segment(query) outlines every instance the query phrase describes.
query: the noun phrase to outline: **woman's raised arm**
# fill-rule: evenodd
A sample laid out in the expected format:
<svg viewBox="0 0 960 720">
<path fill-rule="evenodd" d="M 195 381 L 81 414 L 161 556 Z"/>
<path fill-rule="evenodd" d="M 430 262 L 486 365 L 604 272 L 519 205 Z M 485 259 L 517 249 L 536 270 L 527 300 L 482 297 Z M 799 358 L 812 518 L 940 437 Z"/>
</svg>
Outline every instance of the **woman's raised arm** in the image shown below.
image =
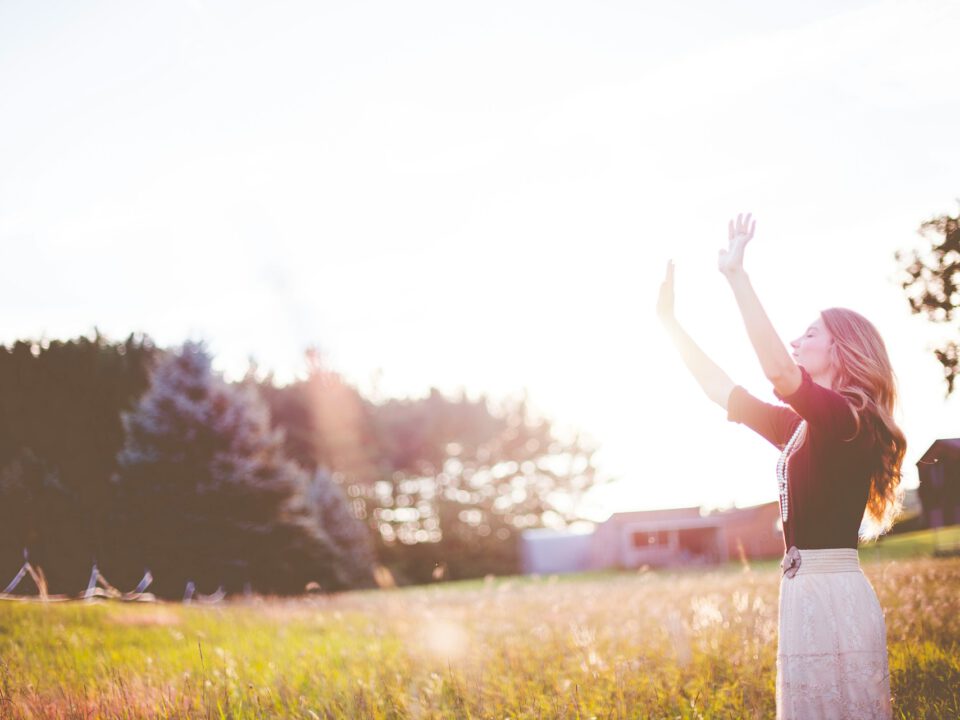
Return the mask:
<svg viewBox="0 0 960 720">
<path fill-rule="evenodd" d="M 800 387 L 802 376 L 799 369 L 776 332 L 761 304 L 743 267 L 744 248 L 754 235 L 755 221 L 751 223 L 751 215 L 738 215 L 737 220 L 729 222 L 729 246 L 719 252 L 718 267 L 727 279 L 733 291 L 747 329 L 748 335 L 766 376 L 781 395 L 790 395 Z"/>
<path fill-rule="evenodd" d="M 674 315 L 674 289 L 673 285 L 674 271 L 673 261 L 668 261 L 666 276 L 661 286 L 657 306 L 658 316 L 678 350 L 685 364 L 710 399 L 725 409 L 731 392 L 735 385 L 725 372 L 710 359 L 695 343 L 679 324 Z"/>
</svg>

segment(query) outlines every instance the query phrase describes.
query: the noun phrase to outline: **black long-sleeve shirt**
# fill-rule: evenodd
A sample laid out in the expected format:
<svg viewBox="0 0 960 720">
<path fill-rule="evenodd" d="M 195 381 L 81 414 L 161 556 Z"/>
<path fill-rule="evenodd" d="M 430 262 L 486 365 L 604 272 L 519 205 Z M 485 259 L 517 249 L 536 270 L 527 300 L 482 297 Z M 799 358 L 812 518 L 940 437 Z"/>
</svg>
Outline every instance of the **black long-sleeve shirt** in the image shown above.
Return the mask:
<svg viewBox="0 0 960 720">
<path fill-rule="evenodd" d="M 879 454 L 864 417 L 858 433 L 854 415 L 847 399 L 837 392 L 816 383 L 801 365 L 802 383 L 792 395 L 784 396 L 774 389 L 774 394 L 790 406 L 779 406 L 763 402 L 738 385 L 731 391 L 728 401 L 728 419 L 748 426 L 782 450 L 803 418 L 807 421 L 807 440 L 788 460 L 788 519 L 784 526 L 785 547 L 796 545 L 799 549 L 857 548 L 859 530 L 868 497 L 871 477 L 879 463 Z M 771 472 L 771 482 L 777 481 Z"/>
</svg>

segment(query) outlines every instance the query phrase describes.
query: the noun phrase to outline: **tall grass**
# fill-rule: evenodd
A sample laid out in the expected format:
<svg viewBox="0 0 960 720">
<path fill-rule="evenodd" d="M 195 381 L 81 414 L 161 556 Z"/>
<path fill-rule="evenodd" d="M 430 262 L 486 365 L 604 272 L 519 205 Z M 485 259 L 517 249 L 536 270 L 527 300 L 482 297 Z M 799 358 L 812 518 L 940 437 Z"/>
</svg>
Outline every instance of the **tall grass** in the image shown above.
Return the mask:
<svg viewBox="0 0 960 720">
<path fill-rule="evenodd" d="M 0 603 L 0 716 L 7 718 L 608 718 L 764 718 L 773 717 L 778 573 L 766 568 L 747 571 L 606 574 L 572 578 L 512 579 L 284 600 L 276 599 L 216 606 Z M 960 717 L 960 559 L 875 562 L 864 566 L 886 612 L 895 716 L 907 718 Z"/>
</svg>

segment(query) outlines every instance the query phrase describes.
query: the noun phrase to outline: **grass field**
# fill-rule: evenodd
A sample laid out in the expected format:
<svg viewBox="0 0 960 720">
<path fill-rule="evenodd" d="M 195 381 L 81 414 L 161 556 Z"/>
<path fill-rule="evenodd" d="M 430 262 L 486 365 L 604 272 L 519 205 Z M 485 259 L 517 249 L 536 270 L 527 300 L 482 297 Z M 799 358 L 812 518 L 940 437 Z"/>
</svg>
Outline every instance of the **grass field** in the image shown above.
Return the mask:
<svg viewBox="0 0 960 720">
<path fill-rule="evenodd" d="M 861 547 L 859 554 L 863 562 L 933 556 L 936 551 L 960 553 L 960 524 L 949 527 L 885 536 L 880 541 Z"/>
<path fill-rule="evenodd" d="M 307 598 L 201 606 L 7 602 L 0 605 L 0 717 L 9 718 L 259 718 L 766 718 L 773 717 L 778 573 L 769 567 L 735 570 L 728 567 L 712 572 L 626 573 L 559 578 L 517 578 Z M 960 559 L 910 559 L 863 564 L 886 612 L 896 718 L 960 718 Z"/>
</svg>

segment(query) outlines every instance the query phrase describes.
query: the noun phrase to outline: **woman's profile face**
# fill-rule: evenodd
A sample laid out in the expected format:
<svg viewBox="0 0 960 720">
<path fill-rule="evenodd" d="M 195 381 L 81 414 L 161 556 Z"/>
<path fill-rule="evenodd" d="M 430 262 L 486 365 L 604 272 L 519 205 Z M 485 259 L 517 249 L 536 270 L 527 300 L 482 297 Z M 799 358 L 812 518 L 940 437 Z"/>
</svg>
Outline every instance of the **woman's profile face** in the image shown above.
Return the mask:
<svg viewBox="0 0 960 720">
<path fill-rule="evenodd" d="M 803 366 L 813 378 L 825 378 L 831 376 L 833 369 L 831 365 L 829 352 L 833 339 L 823 324 L 822 318 L 818 317 L 799 338 L 793 340 L 790 344 L 793 349 L 793 356 L 798 365 Z"/>
</svg>

